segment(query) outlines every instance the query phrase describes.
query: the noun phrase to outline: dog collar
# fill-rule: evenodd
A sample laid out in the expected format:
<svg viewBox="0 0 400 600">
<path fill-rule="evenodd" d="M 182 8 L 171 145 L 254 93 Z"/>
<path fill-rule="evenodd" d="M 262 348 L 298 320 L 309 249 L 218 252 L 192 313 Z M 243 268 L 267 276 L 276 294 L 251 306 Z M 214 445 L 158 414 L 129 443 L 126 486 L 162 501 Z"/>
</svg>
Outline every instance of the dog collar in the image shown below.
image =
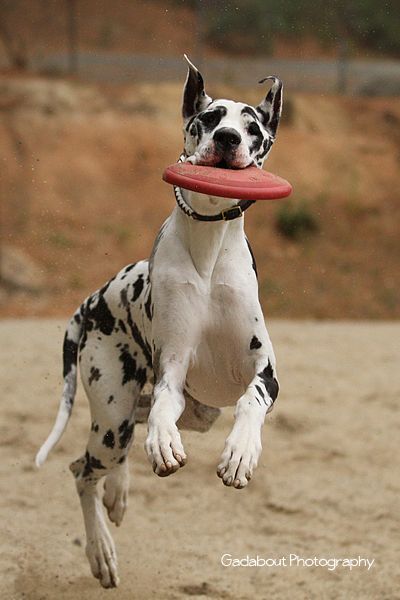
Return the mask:
<svg viewBox="0 0 400 600">
<path fill-rule="evenodd" d="M 221 212 L 214 215 L 203 215 L 193 210 L 184 199 L 181 188 L 177 186 L 173 186 L 176 201 L 180 209 L 188 216 L 198 221 L 212 222 L 221 221 L 230 221 L 242 216 L 244 211 L 252 205 L 256 201 L 252 200 L 241 200 L 234 206 L 221 211 Z M 184 162 L 185 155 L 182 154 L 177 162 Z"/>
<path fill-rule="evenodd" d="M 212 215 L 203 215 L 193 210 L 186 202 L 183 197 L 181 190 L 178 186 L 173 186 L 176 200 L 179 207 L 186 215 L 194 219 L 194 220 L 211 222 L 220 221 L 229 221 L 241 217 L 244 211 L 251 206 L 255 202 L 252 200 L 242 200 L 232 207 L 223 210 L 219 213 Z"/>
</svg>

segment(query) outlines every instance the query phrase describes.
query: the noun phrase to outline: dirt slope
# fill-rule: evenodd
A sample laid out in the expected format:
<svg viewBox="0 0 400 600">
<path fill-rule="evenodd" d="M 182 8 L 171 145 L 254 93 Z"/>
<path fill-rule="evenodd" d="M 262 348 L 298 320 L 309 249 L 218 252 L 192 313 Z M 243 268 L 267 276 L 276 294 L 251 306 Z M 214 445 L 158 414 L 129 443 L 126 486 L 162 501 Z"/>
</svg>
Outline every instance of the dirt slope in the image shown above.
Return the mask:
<svg viewBox="0 0 400 600">
<path fill-rule="evenodd" d="M 35 295 L 3 293 L 0 310 L 3 315 L 57 315 L 70 313 L 81 300 L 126 264 L 149 255 L 155 235 L 174 205 L 172 189 L 160 180 L 164 166 L 175 161 L 182 148 L 180 113 L 181 85 L 167 84 L 105 88 L 60 80 L 6 78 L 0 79 L 0 155 L 3 163 L 0 184 L 3 242 L 21 249 L 38 262 L 48 282 L 45 293 Z M 266 167 L 290 180 L 294 185 L 293 206 L 303 206 L 317 223 L 318 233 L 294 242 L 279 235 L 274 222 L 283 203 L 259 203 L 246 213 L 246 228 L 256 256 L 260 277 L 260 293 L 268 315 L 295 317 L 399 318 L 400 304 L 397 300 L 400 274 L 396 262 L 400 252 L 398 231 L 400 172 L 400 110 L 397 100 L 344 98 L 297 95 L 287 99 L 284 120 Z M 262 91 L 222 88 L 209 90 L 214 97 L 223 96 L 258 103 Z"/>
</svg>

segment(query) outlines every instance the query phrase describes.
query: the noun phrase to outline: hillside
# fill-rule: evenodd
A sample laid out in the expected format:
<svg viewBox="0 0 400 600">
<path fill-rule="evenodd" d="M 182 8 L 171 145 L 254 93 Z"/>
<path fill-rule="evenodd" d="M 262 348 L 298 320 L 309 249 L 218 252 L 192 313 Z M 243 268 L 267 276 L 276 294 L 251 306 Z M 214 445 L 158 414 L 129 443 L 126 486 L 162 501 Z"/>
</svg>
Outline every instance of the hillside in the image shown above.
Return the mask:
<svg viewBox="0 0 400 600">
<path fill-rule="evenodd" d="M 162 83 L 108 88 L 64 80 L 10 77 L 0 79 L 0 138 L 3 247 L 21 250 L 34 261 L 44 280 L 33 293 L 9 282 L 0 289 L 1 315 L 65 315 L 123 265 L 148 255 L 159 227 L 174 205 L 171 188 L 160 180 L 164 166 L 175 161 L 181 150 L 180 85 Z M 282 127 L 266 168 L 292 181 L 295 191 L 289 205 L 310 215 L 318 230 L 296 240 L 285 237 L 276 229 L 276 218 L 284 202 L 260 203 L 246 212 L 246 228 L 258 263 L 261 296 L 267 316 L 330 318 L 398 318 L 400 314 L 397 292 L 400 283 L 395 261 L 400 249 L 398 230 L 399 205 L 396 191 L 400 185 L 400 107 L 397 100 L 345 98 L 300 94 L 287 98 Z M 209 90 L 210 94 L 258 103 L 260 90 L 222 88 Z"/>
</svg>

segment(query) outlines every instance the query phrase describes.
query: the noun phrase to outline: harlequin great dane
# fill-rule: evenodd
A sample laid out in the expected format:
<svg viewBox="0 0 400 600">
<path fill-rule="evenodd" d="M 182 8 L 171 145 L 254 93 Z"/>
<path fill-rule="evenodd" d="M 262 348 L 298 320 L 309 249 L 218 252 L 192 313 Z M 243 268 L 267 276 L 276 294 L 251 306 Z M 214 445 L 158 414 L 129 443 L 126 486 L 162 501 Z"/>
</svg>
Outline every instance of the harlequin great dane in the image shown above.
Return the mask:
<svg viewBox="0 0 400 600">
<path fill-rule="evenodd" d="M 150 259 L 127 266 L 100 289 L 86 299 L 70 321 L 66 331 L 63 348 L 64 388 L 55 426 L 36 457 L 37 466 L 41 465 L 64 431 L 72 409 L 76 389 L 78 356 L 82 381 L 90 403 L 92 423 L 86 452 L 69 466 L 75 477 L 83 513 L 87 539 L 86 551 L 93 574 L 105 588 L 118 585 L 117 563 L 113 541 L 106 525 L 96 484 L 105 476 L 103 501 L 111 521 L 120 525 L 126 508 L 128 491 L 128 453 L 133 437 L 134 425 L 145 409 L 147 395 L 142 392 L 152 386 L 145 450 L 156 474 L 166 477 L 184 466 L 187 461 L 178 426 L 206 431 L 224 406 L 236 404 L 235 421 L 222 453 L 216 472 L 225 485 L 243 489 L 248 483 L 261 453 L 261 430 L 266 413 L 271 410 L 278 393 L 274 352 L 268 335 L 259 301 L 256 269 L 251 250 L 244 232 L 243 211 L 252 203 L 208 196 L 174 187 L 177 205 L 157 236 Z M 282 83 L 277 77 L 266 77 L 273 83 L 264 100 L 255 108 L 243 103 L 221 99 L 213 100 L 205 93 L 202 75 L 188 59 L 189 68 L 183 96 L 184 149 L 181 159 L 195 164 L 237 169 L 253 165 L 261 167 L 275 139 L 282 107 Z"/>
</svg>

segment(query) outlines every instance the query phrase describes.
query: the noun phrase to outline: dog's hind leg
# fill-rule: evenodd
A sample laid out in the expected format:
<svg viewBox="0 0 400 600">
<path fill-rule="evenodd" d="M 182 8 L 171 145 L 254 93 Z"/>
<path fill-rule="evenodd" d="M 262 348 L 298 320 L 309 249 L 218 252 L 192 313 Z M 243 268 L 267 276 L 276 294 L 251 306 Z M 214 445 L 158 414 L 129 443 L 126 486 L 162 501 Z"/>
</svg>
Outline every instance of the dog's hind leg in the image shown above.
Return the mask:
<svg viewBox="0 0 400 600">
<path fill-rule="evenodd" d="M 146 364 L 139 349 L 130 338 L 121 332 L 105 339 L 100 332 L 90 332 L 80 353 L 81 359 L 81 376 L 89 400 L 92 420 L 89 438 L 85 454 L 70 466 L 75 478 L 83 514 L 87 539 L 86 552 L 93 575 L 98 578 L 103 587 L 116 587 L 118 583 L 117 562 L 114 544 L 106 524 L 101 501 L 96 484 L 105 476 L 105 489 L 104 502 L 111 520 L 120 525 L 125 510 L 128 493 L 128 466 L 127 455 L 133 439 L 135 407 L 142 387 L 147 376 Z"/>
<path fill-rule="evenodd" d="M 83 514 L 86 533 L 86 553 L 93 575 L 100 580 L 101 585 L 106 588 L 116 587 L 119 583 L 115 546 L 106 524 L 96 486 L 97 482 L 102 476 L 97 472 L 98 468 L 104 468 L 99 460 L 95 459 L 97 466 L 90 466 L 92 458 L 88 450 L 86 455 L 70 465 L 71 470 L 76 478 L 76 485 L 80 500 Z M 89 468 L 91 471 L 89 477 Z"/>
</svg>

